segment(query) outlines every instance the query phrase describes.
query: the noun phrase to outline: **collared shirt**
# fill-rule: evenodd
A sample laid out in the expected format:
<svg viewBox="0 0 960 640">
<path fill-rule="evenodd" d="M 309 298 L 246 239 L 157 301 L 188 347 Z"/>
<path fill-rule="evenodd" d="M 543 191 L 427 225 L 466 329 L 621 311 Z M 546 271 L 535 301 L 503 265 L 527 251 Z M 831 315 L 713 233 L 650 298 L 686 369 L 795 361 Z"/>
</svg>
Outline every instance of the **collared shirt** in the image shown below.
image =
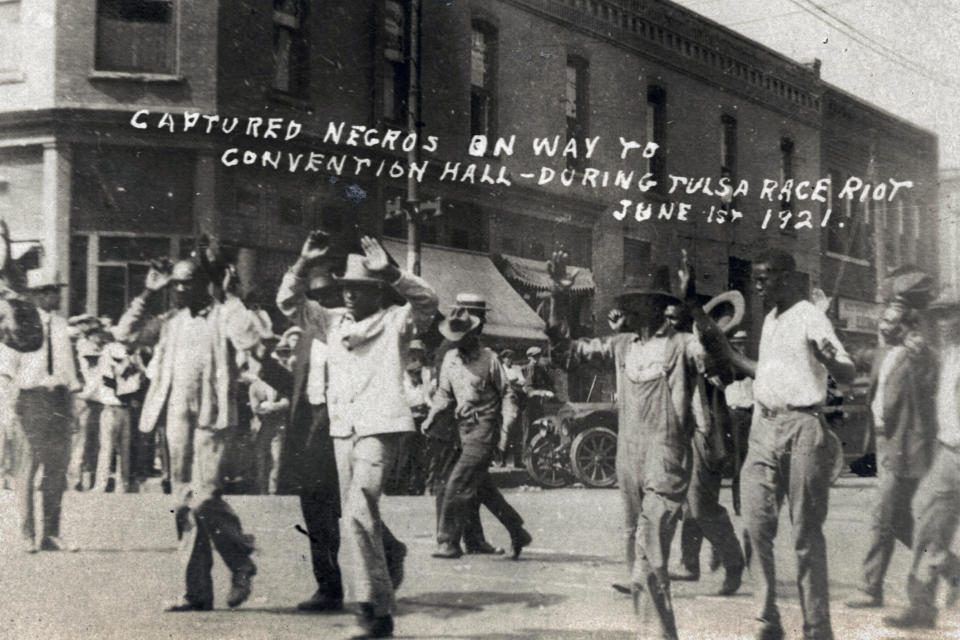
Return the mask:
<svg viewBox="0 0 960 640">
<path fill-rule="evenodd" d="M 67 321 L 61 317 L 39 309 L 39 315 L 43 331 L 43 344 L 36 351 L 21 353 L 7 347 L 0 350 L 0 375 L 10 376 L 19 389 L 53 389 L 58 387 L 79 388 L 80 384 L 77 374 L 72 344 L 68 334 L 69 327 Z M 48 357 L 52 354 L 53 373 L 48 372 Z"/>
<path fill-rule="evenodd" d="M 306 393 L 308 401 L 311 405 L 317 406 L 326 404 L 327 384 L 327 355 L 328 347 L 323 341 L 316 338 L 312 339 L 306 386 Z"/>
<path fill-rule="evenodd" d="M 442 409 L 454 403 L 456 404 L 455 414 L 457 418 L 487 417 L 497 413 L 501 413 L 504 425 L 512 425 L 518 413 L 516 392 L 509 382 L 506 372 L 497 355 L 490 348 L 480 347 L 477 351 L 466 357 L 457 349 L 450 349 L 444 356 L 439 373 L 437 390 L 433 402 L 435 409 Z"/>
<path fill-rule="evenodd" d="M 938 439 L 947 446 L 955 448 L 960 447 L 960 391 L 960 345 L 953 345 L 945 349 L 942 356 L 937 396 Z"/>
<path fill-rule="evenodd" d="M 430 404 L 432 395 L 434 390 L 434 383 L 432 374 L 428 367 L 423 367 L 420 371 L 420 381 L 415 383 L 410 372 L 406 372 L 404 379 L 404 386 L 406 399 L 408 404 L 411 408 L 427 406 Z"/>
<path fill-rule="evenodd" d="M 884 403 L 885 389 L 890 373 L 905 347 L 898 345 L 889 349 L 884 356 L 879 370 L 874 398 L 871 404 L 871 411 L 874 419 L 874 423 L 877 428 L 884 427 Z"/>
<path fill-rule="evenodd" d="M 849 358 L 844 347 L 836 336 L 832 325 L 825 314 L 808 301 L 801 300 L 779 315 L 775 308 L 765 318 L 761 335 L 757 373 L 753 386 L 755 401 L 769 410 L 780 410 L 821 405 L 826 399 L 828 371 L 815 357 L 811 342 L 822 347 L 828 344 L 833 346 L 839 357 Z"/>
<path fill-rule="evenodd" d="M 325 342 L 327 346 L 327 403 L 330 419 L 331 437 L 367 436 L 386 433 L 414 431 L 413 417 L 406 401 L 403 383 L 409 343 L 418 330 L 427 330 L 438 307 L 437 294 L 423 279 L 404 272 L 391 286 L 408 301 L 406 305 L 387 307 L 357 322 L 346 308 L 328 309 L 305 297 L 307 281 L 289 272 L 283 278 L 277 297 L 277 306 L 291 321 Z"/>
</svg>

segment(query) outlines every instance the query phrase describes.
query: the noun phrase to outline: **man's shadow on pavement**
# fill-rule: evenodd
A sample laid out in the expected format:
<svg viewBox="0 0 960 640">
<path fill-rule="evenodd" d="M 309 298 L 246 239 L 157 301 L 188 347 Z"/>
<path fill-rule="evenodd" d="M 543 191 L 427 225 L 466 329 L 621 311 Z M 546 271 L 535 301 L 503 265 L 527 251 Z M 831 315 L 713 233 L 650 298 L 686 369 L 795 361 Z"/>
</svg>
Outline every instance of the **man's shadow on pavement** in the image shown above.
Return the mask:
<svg viewBox="0 0 960 640">
<path fill-rule="evenodd" d="M 528 608 L 554 606 L 566 600 L 566 595 L 531 592 L 520 593 L 512 592 L 467 591 L 465 592 L 436 592 L 419 594 L 415 596 L 398 600 L 398 616 L 417 613 L 440 619 L 454 618 L 483 611 L 486 606 L 509 604 L 523 604 Z"/>
</svg>

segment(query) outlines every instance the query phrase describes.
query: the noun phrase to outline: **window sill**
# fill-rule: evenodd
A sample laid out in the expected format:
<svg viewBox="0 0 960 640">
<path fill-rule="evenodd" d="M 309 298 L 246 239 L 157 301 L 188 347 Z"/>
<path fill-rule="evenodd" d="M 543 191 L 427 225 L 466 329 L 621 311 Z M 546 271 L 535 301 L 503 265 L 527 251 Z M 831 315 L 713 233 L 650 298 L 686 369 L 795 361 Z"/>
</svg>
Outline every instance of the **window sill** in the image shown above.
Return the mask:
<svg viewBox="0 0 960 640">
<path fill-rule="evenodd" d="M 311 102 L 307 99 L 286 93 L 274 88 L 270 88 L 266 90 L 266 95 L 269 100 L 304 110 L 312 110 L 313 106 Z"/>
<path fill-rule="evenodd" d="M 870 267 L 871 265 L 870 261 L 841 254 L 827 251 L 825 255 L 830 258 L 849 263 L 859 265 L 859 266 Z"/>
<path fill-rule="evenodd" d="M 110 71 L 94 70 L 89 73 L 88 79 L 96 81 L 120 81 L 159 84 L 175 84 L 184 83 L 186 80 L 184 76 L 175 74 L 154 73 L 144 72 L 132 72 Z"/>
<path fill-rule="evenodd" d="M 22 83 L 26 81 L 26 74 L 20 71 L 0 71 L 0 85 Z"/>
</svg>

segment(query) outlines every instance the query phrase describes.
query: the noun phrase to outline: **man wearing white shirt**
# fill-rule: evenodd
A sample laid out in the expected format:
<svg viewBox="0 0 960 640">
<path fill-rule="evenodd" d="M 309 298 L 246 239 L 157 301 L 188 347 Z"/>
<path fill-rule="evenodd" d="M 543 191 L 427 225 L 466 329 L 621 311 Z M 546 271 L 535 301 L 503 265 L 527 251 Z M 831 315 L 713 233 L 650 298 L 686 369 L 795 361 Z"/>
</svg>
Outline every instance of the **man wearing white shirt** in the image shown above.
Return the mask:
<svg viewBox="0 0 960 640">
<path fill-rule="evenodd" d="M 69 548 L 60 538 L 61 501 L 66 484 L 66 473 L 70 458 L 72 433 L 71 429 L 72 409 L 70 393 L 81 388 L 77 373 L 66 319 L 52 313 L 59 308 L 61 283 L 54 272 L 35 270 L 27 273 L 27 284 L 30 297 L 37 306 L 43 331 L 43 344 L 37 351 L 21 353 L 5 348 L 0 356 L 0 375 L 11 381 L 19 390 L 15 408 L 22 435 L 22 449 L 16 485 L 21 522 L 22 549 L 27 552 L 60 550 Z M 38 541 L 34 519 L 34 495 L 35 477 L 40 466 L 44 471 L 40 485 L 42 497 L 42 532 Z"/>
<path fill-rule="evenodd" d="M 825 540 L 822 529 L 826 517 L 833 455 L 821 408 L 826 399 L 828 373 L 841 383 L 853 379 L 856 369 L 825 314 L 805 299 L 792 255 L 773 248 L 755 262 L 754 275 L 756 291 L 772 308 L 763 322 L 758 361 L 753 363 L 737 353 L 729 354 L 745 373 L 753 377 L 755 407 L 747 457 L 742 470 L 742 480 L 745 524 L 754 550 L 750 562 L 752 575 L 759 581 L 755 591 L 760 607 L 757 635 L 758 640 L 781 640 L 785 635 L 776 603 L 776 584 L 773 548 L 783 497 L 788 497 L 797 563 L 797 581 L 804 620 L 803 631 L 806 640 L 831 640 L 833 636 L 830 618 Z"/>
</svg>

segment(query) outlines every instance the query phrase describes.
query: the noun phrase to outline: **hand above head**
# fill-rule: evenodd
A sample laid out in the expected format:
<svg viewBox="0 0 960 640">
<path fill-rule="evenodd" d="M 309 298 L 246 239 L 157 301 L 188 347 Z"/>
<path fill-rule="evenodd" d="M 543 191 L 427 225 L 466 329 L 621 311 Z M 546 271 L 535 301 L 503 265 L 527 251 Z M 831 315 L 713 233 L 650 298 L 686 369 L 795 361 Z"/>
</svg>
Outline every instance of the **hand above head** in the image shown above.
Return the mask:
<svg viewBox="0 0 960 640">
<path fill-rule="evenodd" d="M 151 261 L 149 270 L 146 277 L 145 286 L 148 291 L 153 292 L 159 291 L 166 287 L 171 282 L 172 266 L 170 260 L 166 258 Z"/>
<path fill-rule="evenodd" d="M 626 323 L 626 316 L 622 310 L 615 308 L 610 311 L 607 317 L 609 326 L 613 331 L 618 333 L 623 331 Z"/>
<path fill-rule="evenodd" d="M 568 253 L 562 250 L 557 250 L 552 253 L 550 258 L 547 263 L 547 271 L 550 276 L 555 290 L 567 290 L 572 286 L 573 280 L 567 277 L 567 267 L 570 257 Z"/>
<path fill-rule="evenodd" d="M 364 263 L 367 269 L 379 275 L 387 280 L 393 280 L 399 276 L 398 269 L 392 264 L 386 251 L 379 241 L 369 236 L 363 236 L 360 241 L 365 256 Z"/>
<path fill-rule="evenodd" d="M 329 241 L 329 235 L 321 230 L 314 230 L 309 234 L 302 247 L 300 257 L 309 264 L 321 259 L 326 256 L 330 248 Z"/>
<path fill-rule="evenodd" d="M 689 261 L 686 249 L 681 249 L 681 263 L 678 272 L 680 288 L 680 297 L 686 302 L 696 302 L 695 271 L 691 262 Z"/>
</svg>

